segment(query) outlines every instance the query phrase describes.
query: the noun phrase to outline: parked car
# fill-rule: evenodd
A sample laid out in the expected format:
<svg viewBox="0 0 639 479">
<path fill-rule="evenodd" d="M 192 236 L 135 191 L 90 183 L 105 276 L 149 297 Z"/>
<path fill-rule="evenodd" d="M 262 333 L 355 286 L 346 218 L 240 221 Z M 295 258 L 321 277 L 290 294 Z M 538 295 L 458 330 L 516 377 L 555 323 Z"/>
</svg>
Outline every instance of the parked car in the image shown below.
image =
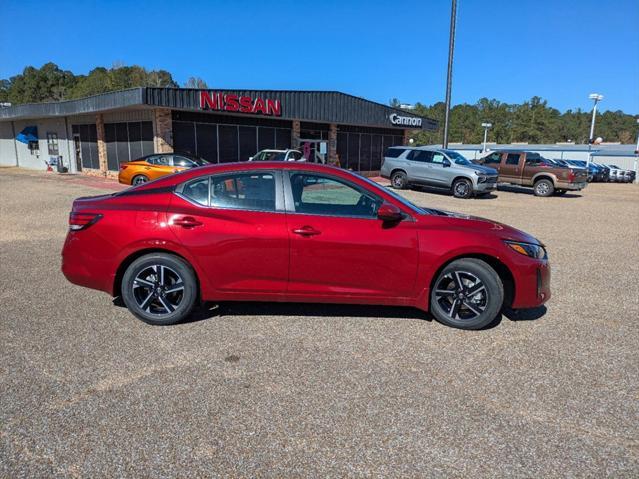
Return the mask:
<svg viewBox="0 0 639 479">
<path fill-rule="evenodd" d="M 249 161 L 306 161 L 303 155 L 299 150 L 289 149 L 278 150 L 274 149 L 266 149 L 260 151 L 253 156 L 249 158 Z"/>
<path fill-rule="evenodd" d="M 592 162 L 590 163 L 594 166 L 595 170 L 596 168 L 595 181 L 604 182 L 605 182 L 609 181 L 610 175 L 610 168 L 609 168 L 605 165 L 600 164 L 598 163 Z"/>
<path fill-rule="evenodd" d="M 615 165 L 607 165 L 610 169 L 610 181 L 621 182 L 629 182 L 634 180 L 634 176 L 632 170 L 625 170 Z"/>
<path fill-rule="evenodd" d="M 390 179 L 393 188 L 402 189 L 417 185 L 446 189 L 452 192 L 455 197 L 462 198 L 469 198 L 475 195 L 487 194 L 496 189 L 497 173 L 495 169 L 474 164 L 456 151 L 427 147 L 408 147 L 398 146 L 388 148 L 385 153 L 380 173 L 382 177 Z"/>
<path fill-rule="evenodd" d="M 536 196 L 550 196 L 554 194 L 564 194 L 567 190 L 579 191 L 587 186 L 587 174 L 585 169 L 558 167 L 537 153 L 518 150 L 500 150 L 474 161 L 496 168 L 499 172 L 499 182 L 532 187 Z"/>
<path fill-rule="evenodd" d="M 73 283 L 119 296 L 131 312 L 141 320 L 158 325 L 173 324 L 187 317 L 198 301 L 277 301 L 370 304 L 412 306 L 428 311 L 443 324 L 464 329 L 480 329 L 492 323 L 503 308 L 535 308 L 550 299 L 550 269 L 545 248 L 539 240 L 517 229 L 485 219 L 419 207 L 377 183 L 346 170 L 310 163 L 280 162 L 253 162 L 213 165 L 186 171 L 115 194 L 75 199 L 69 219 L 69 230 L 62 252 L 62 273 Z"/>
<path fill-rule="evenodd" d="M 597 173 L 597 169 L 592 163 L 588 165 L 585 161 L 581 160 L 566 159 L 562 161 L 564 161 L 574 168 L 580 168 L 585 170 L 587 167 L 588 173 L 588 182 L 595 181 L 595 177 Z"/>
<path fill-rule="evenodd" d="M 121 163 L 119 167 L 118 180 L 120 183 L 130 185 L 139 185 L 173 173 L 208 164 L 206 160 L 186 154 L 180 153 L 168 153 L 166 154 L 154 154 L 143 157 L 133 161 Z"/>
</svg>

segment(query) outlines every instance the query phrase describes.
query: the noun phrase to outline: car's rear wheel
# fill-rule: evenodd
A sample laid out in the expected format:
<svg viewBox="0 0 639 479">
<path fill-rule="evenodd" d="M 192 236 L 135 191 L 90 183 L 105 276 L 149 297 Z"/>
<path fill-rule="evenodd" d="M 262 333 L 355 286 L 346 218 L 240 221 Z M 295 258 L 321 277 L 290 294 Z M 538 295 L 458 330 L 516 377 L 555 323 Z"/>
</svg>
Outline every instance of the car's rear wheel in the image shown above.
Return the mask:
<svg viewBox="0 0 639 479">
<path fill-rule="evenodd" d="M 391 186 L 396 189 L 404 189 L 408 186 L 408 182 L 406 173 L 402 171 L 395 171 L 391 176 Z"/>
<path fill-rule="evenodd" d="M 502 307 L 504 299 L 504 289 L 501 279 L 492 267 L 482 260 L 471 258 L 463 258 L 452 262 L 443 269 L 434 282 L 430 297 L 430 311 L 439 322 L 452 327 L 463 329 L 481 329 L 490 325 L 495 321 Z"/>
<path fill-rule="evenodd" d="M 145 183 L 149 181 L 149 178 L 144 175 L 137 175 L 133 177 L 131 184 L 134 186 L 139 185 Z"/>
<path fill-rule="evenodd" d="M 551 180 L 545 179 L 541 179 L 536 181 L 534 185 L 534 195 L 542 197 L 547 197 L 553 195 L 555 189 L 553 184 Z"/>
<path fill-rule="evenodd" d="M 453 195 L 458 198 L 466 199 L 471 197 L 473 192 L 471 180 L 463 178 L 455 180 L 452 186 Z"/>
<path fill-rule="evenodd" d="M 165 253 L 153 253 L 138 258 L 129 265 L 123 276 L 121 290 L 123 300 L 128 309 L 141 320 L 154 325 L 168 325 L 177 323 L 188 316 L 196 303 L 198 290 L 195 274 L 189 264 L 177 256 Z"/>
</svg>

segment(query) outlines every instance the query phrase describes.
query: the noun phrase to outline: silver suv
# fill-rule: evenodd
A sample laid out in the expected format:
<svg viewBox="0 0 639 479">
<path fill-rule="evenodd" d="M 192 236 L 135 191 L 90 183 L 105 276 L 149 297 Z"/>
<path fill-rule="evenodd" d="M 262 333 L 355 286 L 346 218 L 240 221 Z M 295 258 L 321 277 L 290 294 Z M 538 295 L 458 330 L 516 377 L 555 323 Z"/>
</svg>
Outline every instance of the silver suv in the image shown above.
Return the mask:
<svg viewBox="0 0 639 479">
<path fill-rule="evenodd" d="M 489 193 L 497 188 L 498 170 L 473 163 L 460 154 L 452 150 L 429 147 L 408 147 L 399 146 L 387 148 L 384 159 L 381 169 L 381 176 L 390 179 L 392 187 L 402 189 L 415 185 L 420 185 L 439 188 L 444 188 L 452 192 L 455 197 L 462 198 L 469 198 L 475 194 L 480 195 Z"/>
</svg>

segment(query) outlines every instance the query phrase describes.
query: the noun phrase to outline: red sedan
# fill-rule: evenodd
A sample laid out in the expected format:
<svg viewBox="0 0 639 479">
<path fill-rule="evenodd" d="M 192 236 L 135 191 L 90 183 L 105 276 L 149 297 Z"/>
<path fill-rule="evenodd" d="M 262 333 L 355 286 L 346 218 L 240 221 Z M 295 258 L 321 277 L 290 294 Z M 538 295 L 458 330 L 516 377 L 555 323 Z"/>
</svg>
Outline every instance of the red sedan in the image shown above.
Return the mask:
<svg viewBox="0 0 639 479">
<path fill-rule="evenodd" d="M 70 228 L 62 253 L 62 271 L 70 282 L 121 297 L 131 313 L 150 324 L 167 325 L 185 319 L 199 301 L 272 301 L 369 304 L 413 306 L 432 313 L 438 321 L 457 328 L 478 329 L 493 323 L 503 307 L 528 308 L 539 306 L 549 299 L 550 270 L 544 246 L 532 236 L 508 226 L 489 220 L 417 207 L 395 193 L 367 179 L 341 169 L 315 164 L 289 162 L 254 162 L 199 167 L 110 195 L 76 199 L 69 220 Z"/>
</svg>

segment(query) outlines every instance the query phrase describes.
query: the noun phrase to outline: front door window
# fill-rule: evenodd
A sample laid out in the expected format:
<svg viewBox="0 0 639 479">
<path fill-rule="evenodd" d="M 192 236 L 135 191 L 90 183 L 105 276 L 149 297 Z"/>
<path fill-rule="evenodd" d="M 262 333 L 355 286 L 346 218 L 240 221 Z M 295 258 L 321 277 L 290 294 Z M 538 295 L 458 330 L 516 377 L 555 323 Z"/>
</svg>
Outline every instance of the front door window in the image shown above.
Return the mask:
<svg viewBox="0 0 639 479">
<path fill-rule="evenodd" d="M 298 213 L 321 215 L 353 217 L 363 217 L 376 218 L 377 210 L 382 201 L 378 198 L 342 181 L 318 175 L 296 173 L 291 175 L 291 188 L 295 210 Z"/>
</svg>

